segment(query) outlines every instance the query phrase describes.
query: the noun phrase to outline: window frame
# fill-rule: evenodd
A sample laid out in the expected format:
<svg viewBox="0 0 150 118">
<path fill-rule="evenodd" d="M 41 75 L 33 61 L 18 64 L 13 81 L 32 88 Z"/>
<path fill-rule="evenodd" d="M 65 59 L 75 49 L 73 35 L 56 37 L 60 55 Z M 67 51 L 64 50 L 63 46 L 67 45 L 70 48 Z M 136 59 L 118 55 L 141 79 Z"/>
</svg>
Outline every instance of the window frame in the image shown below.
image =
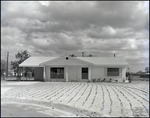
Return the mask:
<svg viewBox="0 0 150 118">
<path fill-rule="evenodd" d="M 108 67 L 110 68 L 107 68 L 107 76 L 120 76 L 119 72 L 119 68 L 115 67 L 117 68 Z"/>
<path fill-rule="evenodd" d="M 88 79 L 89 74 L 88 76 L 89 71 L 88 67 L 82 67 L 81 70 L 81 76 L 83 77 L 81 77 L 83 80 Z"/>
<path fill-rule="evenodd" d="M 53 79 L 64 79 L 64 67 L 51 67 L 50 70 L 50 77 Z"/>
</svg>

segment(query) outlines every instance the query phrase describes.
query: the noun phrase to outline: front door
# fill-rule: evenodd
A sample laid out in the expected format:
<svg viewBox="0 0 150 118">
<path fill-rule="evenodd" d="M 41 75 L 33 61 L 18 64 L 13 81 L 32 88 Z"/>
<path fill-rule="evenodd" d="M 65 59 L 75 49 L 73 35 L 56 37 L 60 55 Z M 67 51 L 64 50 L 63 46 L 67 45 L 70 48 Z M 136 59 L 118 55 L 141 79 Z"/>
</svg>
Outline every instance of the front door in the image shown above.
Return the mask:
<svg viewBox="0 0 150 118">
<path fill-rule="evenodd" d="M 86 67 L 82 68 L 82 79 L 88 79 L 88 69 L 89 68 Z"/>
</svg>

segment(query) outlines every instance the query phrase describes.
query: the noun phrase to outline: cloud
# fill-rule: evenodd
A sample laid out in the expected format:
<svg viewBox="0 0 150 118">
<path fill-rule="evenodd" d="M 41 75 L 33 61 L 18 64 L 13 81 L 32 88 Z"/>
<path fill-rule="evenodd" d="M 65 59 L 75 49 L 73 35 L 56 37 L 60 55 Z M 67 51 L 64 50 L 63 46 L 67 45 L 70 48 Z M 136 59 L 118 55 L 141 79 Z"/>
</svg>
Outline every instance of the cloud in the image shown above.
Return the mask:
<svg viewBox="0 0 150 118">
<path fill-rule="evenodd" d="M 114 52 L 119 57 L 123 57 L 131 63 L 144 64 L 149 64 L 149 62 L 147 61 L 149 49 L 148 41 L 149 37 L 149 11 L 146 9 L 150 7 L 149 6 L 147 1 L 83 1 L 67 1 L 63 2 L 59 1 L 2 1 L 1 10 L 2 17 L 1 18 L 1 45 L 2 53 L 8 51 L 12 51 L 12 55 L 22 50 L 28 50 L 29 54 L 35 56 L 51 56 L 62 55 L 68 53 L 74 53 L 81 56 L 81 52 L 85 51 L 87 55 L 88 53 L 97 56 L 113 56 Z"/>
</svg>

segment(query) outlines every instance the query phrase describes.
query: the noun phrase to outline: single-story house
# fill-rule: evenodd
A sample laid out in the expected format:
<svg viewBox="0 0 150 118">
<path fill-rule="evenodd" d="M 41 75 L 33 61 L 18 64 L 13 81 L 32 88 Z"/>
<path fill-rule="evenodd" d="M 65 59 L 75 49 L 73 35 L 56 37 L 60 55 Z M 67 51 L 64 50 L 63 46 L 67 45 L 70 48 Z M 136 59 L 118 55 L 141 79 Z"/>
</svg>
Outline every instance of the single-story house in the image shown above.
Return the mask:
<svg viewBox="0 0 150 118">
<path fill-rule="evenodd" d="M 82 82 L 90 80 L 96 78 L 96 79 L 101 78 L 101 80 L 105 78 L 107 80 L 112 79 L 118 79 L 118 81 L 122 82 L 123 79 L 126 79 L 126 68 L 129 64 L 123 58 L 113 57 L 72 57 L 68 56 L 64 55 L 66 56 L 56 57 L 30 57 L 20 64 L 19 67 L 35 67 L 34 78 L 35 80 L 54 81 L 67 81 L 65 82 L 71 81 L 75 81 Z"/>
</svg>

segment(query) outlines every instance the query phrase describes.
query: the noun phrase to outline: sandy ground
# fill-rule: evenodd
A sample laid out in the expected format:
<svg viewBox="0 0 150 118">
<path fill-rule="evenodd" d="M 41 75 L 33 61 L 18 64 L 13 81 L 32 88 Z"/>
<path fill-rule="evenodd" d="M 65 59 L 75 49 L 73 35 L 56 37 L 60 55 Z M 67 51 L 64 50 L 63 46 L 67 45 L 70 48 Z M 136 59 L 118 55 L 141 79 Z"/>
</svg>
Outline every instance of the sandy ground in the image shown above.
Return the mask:
<svg viewBox="0 0 150 118">
<path fill-rule="evenodd" d="M 26 117 L 58 117 L 62 117 L 66 116 L 73 117 L 78 116 L 80 115 L 70 113 L 63 110 L 57 109 L 53 107 L 49 106 L 46 106 L 44 103 L 43 105 L 38 103 L 39 102 L 30 102 L 27 100 L 12 99 L 11 97 L 9 98 L 5 98 L 1 97 L 1 117 L 17 117 L 21 116 Z M 27 81 L 27 82 L 20 81 L 22 82 L 14 81 L 1 81 L 1 95 L 2 95 L 9 90 L 13 89 L 14 88 L 17 86 L 18 86 L 30 85 L 35 84 L 40 82 Z"/>
<path fill-rule="evenodd" d="M 22 81 L 20 82 L 5 82 L 1 83 L 1 98 L 6 99 L 19 100 L 18 103 L 30 103 L 31 108 L 27 105 L 21 108 L 27 108 L 32 112 L 32 110 L 37 112 L 44 116 L 48 115 L 49 116 L 64 116 L 62 115 L 69 116 L 107 116 L 123 117 L 136 116 L 134 117 L 142 116 L 144 117 L 149 116 L 149 86 L 148 82 L 144 81 L 128 83 L 102 83 L 96 82 L 97 83 L 75 82 L 39 82 L 35 83 Z M 13 103 L 17 104 L 17 102 L 12 102 L 6 105 L 7 102 L 4 101 L 4 103 L 7 107 L 3 107 L 2 114 L 6 115 L 6 108 L 10 108 L 14 109 L 13 106 L 7 106 Z M 43 105 L 39 107 L 39 111 L 35 110 L 34 104 Z M 60 111 L 58 114 L 52 113 L 58 110 Z M 51 108 L 57 109 L 51 113 Z M 46 110 L 41 110 L 45 108 L 43 107 L 47 107 Z M 29 114 L 34 115 L 34 112 Z M 8 111 L 13 111 L 12 109 Z"/>
<path fill-rule="evenodd" d="M 27 101 L 23 102 L 22 100 L 22 102 L 10 99 L 2 99 L 1 102 L 2 103 L 1 106 L 1 116 L 4 117 L 17 117 L 21 116 L 26 117 L 51 117 L 55 116 L 56 117 L 61 117 L 68 116 L 73 117 L 77 115 L 71 113 L 60 110 L 50 106 L 46 107 L 45 105 L 39 104 L 34 104 Z"/>
</svg>

